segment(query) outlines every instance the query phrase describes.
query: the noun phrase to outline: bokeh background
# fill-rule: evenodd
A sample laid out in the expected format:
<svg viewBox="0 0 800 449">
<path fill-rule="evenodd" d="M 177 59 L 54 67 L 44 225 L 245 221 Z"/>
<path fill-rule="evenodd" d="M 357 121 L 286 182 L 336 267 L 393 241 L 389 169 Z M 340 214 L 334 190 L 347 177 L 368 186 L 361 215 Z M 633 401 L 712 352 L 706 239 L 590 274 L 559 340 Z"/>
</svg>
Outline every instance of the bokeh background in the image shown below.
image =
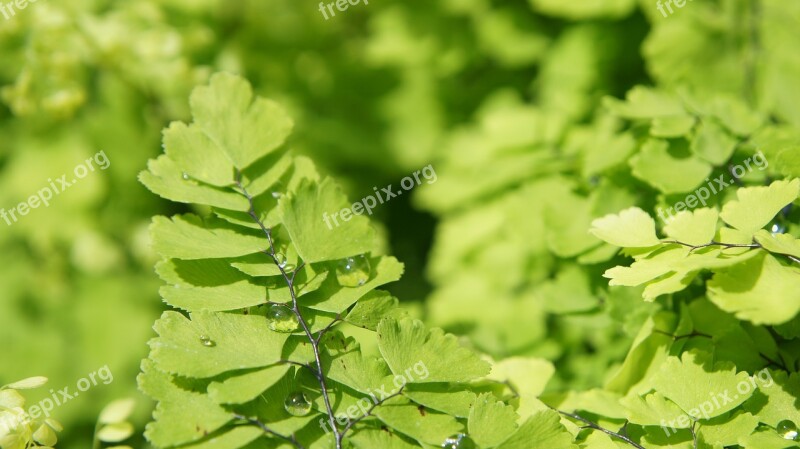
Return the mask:
<svg viewBox="0 0 800 449">
<path fill-rule="evenodd" d="M 87 448 L 98 412 L 114 398 L 137 397 L 136 424 L 141 431 L 153 406 L 136 391 L 135 378 L 152 333 L 151 325 L 162 311 L 147 230 L 151 216 L 185 211 L 150 194 L 136 179 L 148 160 L 160 153 L 161 129 L 174 120 L 188 120 L 188 92 L 218 70 L 238 73 L 249 79 L 259 94 L 280 101 L 297 121 L 291 145 L 340 180 L 354 200 L 432 163 L 439 179 L 377 209 L 375 215 L 407 274 L 389 289 L 416 315 L 463 336 L 481 350 L 498 357 L 520 354 L 542 356 L 555 362 L 558 369 L 552 388 L 592 389 L 624 358 L 633 336 L 654 306 L 641 301 L 637 291 L 609 292 L 601 275 L 607 265 L 579 265 L 558 231 L 585 222 L 586 199 L 598 181 L 579 164 L 581 148 L 592 143 L 592 125 L 610 121 L 597 111 L 604 95 L 622 97 L 634 84 L 687 85 L 737 95 L 793 125 L 800 125 L 800 94 L 796 82 L 800 69 L 796 25 L 800 19 L 797 2 L 760 0 L 758 12 L 745 0 L 696 2 L 665 19 L 650 0 L 370 0 L 326 20 L 310 0 L 39 0 L 7 19 L 0 15 L 0 207 L 11 208 L 102 149 L 112 163 L 108 170 L 95 172 L 11 226 L 0 225 L 0 384 L 35 375 L 49 376 L 51 389 L 68 386 L 106 364 L 114 372 L 114 383 L 99 386 L 57 409 L 56 416 L 65 426 L 59 448 Z M 559 195 L 556 214 L 531 182 L 546 175 Z M 563 301 L 553 296 L 566 284 L 574 293 Z M 635 202 L 626 197 L 597 208 Z"/>
</svg>

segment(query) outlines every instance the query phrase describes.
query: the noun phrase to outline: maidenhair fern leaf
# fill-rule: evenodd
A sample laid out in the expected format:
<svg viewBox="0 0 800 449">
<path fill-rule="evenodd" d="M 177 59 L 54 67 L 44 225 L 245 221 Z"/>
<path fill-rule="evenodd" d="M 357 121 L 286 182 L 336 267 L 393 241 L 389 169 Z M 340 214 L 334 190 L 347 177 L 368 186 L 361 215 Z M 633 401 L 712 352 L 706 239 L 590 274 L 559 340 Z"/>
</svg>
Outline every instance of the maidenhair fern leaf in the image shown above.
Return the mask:
<svg viewBox="0 0 800 449">
<path fill-rule="evenodd" d="M 491 365 L 450 335 L 403 316 L 396 299 L 376 288 L 400 278 L 404 267 L 395 258 L 380 254 L 381 244 L 366 217 L 341 213 L 349 206 L 345 196 L 330 178 L 321 180 L 309 159 L 294 157 L 284 145 L 292 122 L 274 102 L 253 97 L 249 84 L 234 75 L 220 74 L 191 94 L 192 124 L 172 123 L 164 134 L 165 154 L 153 161 L 139 179 L 155 193 L 172 200 L 211 207 L 209 214 L 156 217 L 151 228 L 154 248 L 162 258 L 155 270 L 167 284 L 160 290 L 165 303 L 188 312 L 166 311 L 154 326 L 158 336 L 150 342 L 151 351 L 139 379 L 141 389 L 159 402 L 145 436 L 157 447 L 235 448 L 248 447 L 342 448 L 348 442 L 356 447 L 385 448 L 438 447 L 454 439 L 468 441 L 468 421 L 479 447 L 495 446 L 517 426 L 513 407 L 502 402 L 503 381 L 487 379 Z M 361 342 L 380 348 L 380 357 L 362 353 Z M 478 401 L 476 381 L 492 386 L 496 392 L 485 392 Z M 354 325 L 367 331 L 354 332 Z"/>
</svg>

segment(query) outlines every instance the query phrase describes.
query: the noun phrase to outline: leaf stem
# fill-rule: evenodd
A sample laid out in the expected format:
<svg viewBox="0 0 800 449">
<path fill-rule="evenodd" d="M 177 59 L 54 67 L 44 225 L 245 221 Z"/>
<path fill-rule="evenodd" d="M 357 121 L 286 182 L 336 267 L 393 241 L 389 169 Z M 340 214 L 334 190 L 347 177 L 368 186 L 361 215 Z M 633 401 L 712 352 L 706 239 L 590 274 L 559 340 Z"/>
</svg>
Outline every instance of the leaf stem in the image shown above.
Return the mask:
<svg viewBox="0 0 800 449">
<path fill-rule="evenodd" d="M 591 421 L 576 414 L 572 413 L 565 412 L 557 409 L 553 409 L 563 415 L 581 422 L 587 425 L 586 427 L 600 431 L 608 435 L 618 439 L 625 442 L 638 449 L 647 449 L 635 442 L 625 435 L 606 429 Z"/>
<path fill-rule="evenodd" d="M 356 424 L 360 422 L 364 419 L 368 417 L 372 416 L 372 412 L 378 407 L 384 404 L 389 400 L 402 394 L 405 387 L 404 385 L 398 389 L 398 391 L 376 402 L 362 415 L 357 418 L 350 420 L 344 428 L 341 433 L 339 440 L 343 440 L 346 433 Z M 337 446 L 341 442 L 337 440 Z"/>
<path fill-rule="evenodd" d="M 719 242 L 713 241 L 709 243 L 701 245 L 694 245 L 673 240 L 671 241 L 661 241 L 665 244 L 676 244 L 691 248 L 693 251 L 699 249 L 716 246 L 720 246 L 726 248 L 740 248 L 759 249 L 763 249 L 772 254 L 784 256 L 791 260 L 792 262 L 800 264 L 800 259 L 792 255 L 778 252 L 773 252 L 768 250 L 762 245 L 756 242 L 749 244 L 736 244 Z"/>
<path fill-rule="evenodd" d="M 297 441 L 294 435 L 287 436 L 274 431 L 267 426 L 259 420 L 254 418 L 250 418 L 239 414 L 234 414 L 235 418 L 246 421 L 251 424 L 255 425 L 265 432 L 264 433 L 270 434 L 287 441 L 291 443 L 299 449 L 306 449 L 301 443 Z"/>
<path fill-rule="evenodd" d="M 335 438 L 337 449 L 342 449 L 342 440 L 340 431 L 336 424 L 327 384 L 322 368 L 322 364 L 319 346 L 321 338 L 315 339 L 308 325 L 299 308 L 297 297 L 294 287 L 294 281 L 298 271 L 304 267 L 305 263 L 301 263 L 294 270 L 291 277 L 286 271 L 277 257 L 274 242 L 270 228 L 265 225 L 256 212 L 253 199 L 241 182 L 241 173 L 237 172 L 236 185 L 248 201 L 249 205 L 248 214 L 261 229 L 264 233 L 269 243 L 269 249 L 268 254 L 278 268 L 288 287 L 291 296 L 292 310 L 311 344 L 316 364 L 316 368 L 308 366 L 317 379 L 321 389 L 322 396 L 328 416 L 328 420 Z"/>
</svg>

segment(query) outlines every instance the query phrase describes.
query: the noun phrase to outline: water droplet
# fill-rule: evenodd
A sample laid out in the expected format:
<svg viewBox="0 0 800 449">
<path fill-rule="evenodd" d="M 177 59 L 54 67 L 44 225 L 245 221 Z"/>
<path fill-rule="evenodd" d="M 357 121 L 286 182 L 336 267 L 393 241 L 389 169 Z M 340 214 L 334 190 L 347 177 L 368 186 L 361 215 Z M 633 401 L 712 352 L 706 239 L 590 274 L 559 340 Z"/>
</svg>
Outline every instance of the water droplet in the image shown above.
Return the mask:
<svg viewBox="0 0 800 449">
<path fill-rule="evenodd" d="M 291 272 L 295 270 L 296 268 L 297 267 L 293 264 L 285 263 L 280 267 L 286 272 Z"/>
<path fill-rule="evenodd" d="M 280 192 L 274 191 L 272 192 L 271 193 L 272 197 L 276 199 L 278 199 L 283 195 Z"/>
<path fill-rule="evenodd" d="M 364 254 L 358 256 L 350 257 L 343 259 L 338 262 L 336 272 L 338 281 L 341 286 L 348 287 L 357 287 L 365 284 L 369 279 L 371 272 L 371 268 L 369 260 Z"/>
<path fill-rule="evenodd" d="M 442 448 L 449 449 L 476 449 L 476 446 L 468 436 L 462 433 L 460 433 L 447 438 L 442 445 Z"/>
<path fill-rule="evenodd" d="M 785 225 L 778 223 L 776 223 L 772 225 L 771 229 L 771 233 L 776 234 L 781 234 L 786 233 L 787 229 Z"/>
<path fill-rule="evenodd" d="M 190 178 L 190 177 L 186 172 L 182 172 L 182 178 L 185 180 L 189 180 Z"/>
<path fill-rule="evenodd" d="M 266 314 L 268 321 L 268 325 L 270 329 L 276 332 L 288 333 L 296 331 L 298 328 L 299 323 L 295 314 L 289 307 L 281 304 L 271 304 L 268 309 Z"/>
<path fill-rule="evenodd" d="M 275 261 L 279 266 L 283 267 L 287 262 L 286 256 L 281 252 L 276 252 L 274 256 Z"/>
<path fill-rule="evenodd" d="M 286 397 L 284 405 L 287 412 L 294 416 L 300 417 L 308 415 L 311 410 L 311 402 L 308 400 L 303 392 L 295 392 Z"/>
<path fill-rule="evenodd" d="M 779 435 L 785 439 L 793 441 L 798 439 L 798 430 L 794 422 L 788 420 L 784 420 L 779 422 L 776 428 Z"/>
<path fill-rule="evenodd" d="M 203 346 L 210 347 L 215 347 L 216 343 L 207 336 L 203 335 L 201 336 L 200 337 L 200 341 Z"/>
</svg>

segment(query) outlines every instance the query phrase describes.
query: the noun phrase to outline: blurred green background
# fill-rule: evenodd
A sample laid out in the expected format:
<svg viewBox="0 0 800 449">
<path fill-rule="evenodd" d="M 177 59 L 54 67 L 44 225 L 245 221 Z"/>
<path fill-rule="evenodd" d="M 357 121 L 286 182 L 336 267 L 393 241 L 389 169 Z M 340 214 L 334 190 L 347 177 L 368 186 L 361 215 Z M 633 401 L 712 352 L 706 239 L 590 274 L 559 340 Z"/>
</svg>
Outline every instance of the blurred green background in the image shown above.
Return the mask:
<svg viewBox="0 0 800 449">
<path fill-rule="evenodd" d="M 769 20 L 783 23 L 777 1 L 765 1 L 762 16 L 748 15 L 747 1 L 710 1 L 664 19 L 651 1 L 619 0 L 371 0 L 325 20 L 314 2 L 303 0 L 61 0 L 38 0 L 0 24 L 0 207 L 13 207 L 101 150 L 112 161 L 108 170 L 93 173 L 13 225 L 0 222 L 0 385 L 35 374 L 50 377 L 49 388 L 62 388 L 108 364 L 115 378 L 57 409 L 55 415 L 65 426 L 59 448 L 87 448 L 98 412 L 111 400 L 132 396 L 140 399 L 136 424 L 142 429 L 152 407 L 136 391 L 135 378 L 155 321 L 162 309 L 147 232 L 150 216 L 183 211 L 147 192 L 135 177 L 160 150 L 161 129 L 173 120 L 188 120 L 188 93 L 217 70 L 240 73 L 251 81 L 259 94 L 280 101 L 297 121 L 292 146 L 338 177 L 355 200 L 432 163 L 440 180 L 376 209 L 396 256 L 406 264 L 406 275 L 390 289 L 413 311 L 433 324 L 469 336 L 478 348 L 498 357 L 518 354 L 541 355 L 557 362 L 559 383 L 578 389 L 599 386 L 611 366 L 622 360 L 640 323 L 653 309 L 634 293 L 620 293 L 602 304 L 594 293 L 603 283 L 603 266 L 579 269 L 537 236 L 545 234 L 536 189 L 521 188 L 544 173 L 574 177 L 577 191 L 592 191 L 569 149 L 556 158 L 540 157 L 561 148 L 580 147 L 590 124 L 604 120 L 595 111 L 604 95 L 620 96 L 637 83 L 685 84 L 736 94 L 758 95 L 750 101 L 792 124 L 798 124 L 797 55 L 769 50 L 770 40 L 791 49 L 798 39 L 783 28 L 762 36 L 763 57 L 752 52 L 746 40 Z M 589 304 L 564 311 L 524 302 L 534 286 L 551 279 L 573 285 Z M 799 17 L 793 5 L 785 21 Z M 691 69 L 704 62 L 704 74 Z"/>
</svg>

